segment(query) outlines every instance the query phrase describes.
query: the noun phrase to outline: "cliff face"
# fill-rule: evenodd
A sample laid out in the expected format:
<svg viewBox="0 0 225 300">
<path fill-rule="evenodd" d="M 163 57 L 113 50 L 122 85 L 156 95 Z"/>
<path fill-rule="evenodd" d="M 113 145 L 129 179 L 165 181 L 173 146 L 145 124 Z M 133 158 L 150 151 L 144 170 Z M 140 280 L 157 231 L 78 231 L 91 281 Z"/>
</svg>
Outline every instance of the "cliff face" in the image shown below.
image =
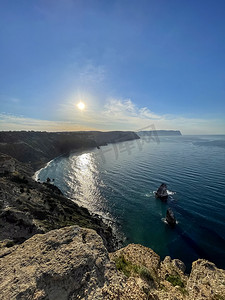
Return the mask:
<svg viewBox="0 0 225 300">
<path fill-rule="evenodd" d="M 81 299 L 92 300 L 124 300 L 133 299 L 140 300 L 144 299 L 163 300 L 217 300 L 225 299 L 225 271 L 217 269 L 215 265 L 204 260 L 199 260 L 193 263 L 192 271 L 189 277 L 184 274 L 184 264 L 178 260 L 172 260 L 168 256 L 161 262 L 159 256 L 150 249 L 142 246 L 132 244 L 109 255 L 99 235 L 94 230 L 81 228 L 77 226 L 71 226 L 49 232 L 45 234 L 38 234 L 29 239 L 21 245 L 6 249 L 0 250 L 0 282 L 1 300 L 18 299 L 53 300 Z"/>
<path fill-rule="evenodd" d="M 106 225 L 97 217 L 91 216 L 87 209 L 80 207 L 76 204 L 62 195 L 58 188 L 50 184 L 45 183 L 43 184 L 35 182 L 29 175 L 32 171 L 32 169 L 10 157 L 10 159 L 5 155 L 0 155 L 0 162 L 7 158 L 14 167 L 13 173 L 9 172 L 8 164 L 3 164 L 5 167 L 0 176 L 0 247 L 8 247 L 22 242 L 37 233 L 44 233 L 50 230 L 62 227 L 76 224 L 83 227 L 91 228 L 97 231 L 101 236 L 107 249 L 111 251 L 116 247 L 116 241 L 112 233 L 111 228 Z"/>
<path fill-rule="evenodd" d="M 108 143 L 113 143 L 127 141 L 139 138 L 137 134 L 133 132 L 114 131 L 110 132 L 66 132 L 53 133 L 43 132 L 30 132 L 22 131 L 18 132 L 0 132 L 0 152 L 12 156 L 21 162 L 28 163 L 36 170 L 52 159 L 62 154 L 67 153 L 73 150 L 92 148 L 98 146 L 106 145 Z"/>
</svg>

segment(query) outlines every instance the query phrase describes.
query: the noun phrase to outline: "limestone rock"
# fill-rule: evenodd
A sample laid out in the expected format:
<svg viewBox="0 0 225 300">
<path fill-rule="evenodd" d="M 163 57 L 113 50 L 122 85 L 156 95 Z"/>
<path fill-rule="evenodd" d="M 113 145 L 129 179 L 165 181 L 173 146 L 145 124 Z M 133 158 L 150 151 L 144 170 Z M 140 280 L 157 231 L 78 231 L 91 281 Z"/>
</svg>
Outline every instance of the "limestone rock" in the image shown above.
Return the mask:
<svg viewBox="0 0 225 300">
<path fill-rule="evenodd" d="M 160 263 L 160 259 L 159 255 L 155 253 L 152 249 L 145 247 L 139 244 L 129 244 L 129 245 L 121 249 L 120 249 L 113 253 L 110 253 L 110 258 L 113 259 L 122 255 L 133 264 L 142 265 L 149 269 L 156 271 L 159 267 Z"/>
<path fill-rule="evenodd" d="M 187 287 L 190 299 L 207 300 L 205 299 L 221 300 L 225 299 L 225 270 L 219 269 L 212 263 L 206 260 L 200 259 L 192 263 L 192 268 L 190 276 L 187 285 Z"/>
<path fill-rule="evenodd" d="M 184 274 L 184 265 L 179 259 L 172 260 L 168 255 L 161 263 L 159 256 L 152 250 L 140 245 L 131 244 L 109 255 L 101 238 L 94 230 L 82 228 L 77 226 L 70 226 L 43 234 L 38 234 L 25 241 L 23 244 L 1 249 L 0 254 L 0 294 L 2 300 L 73 300 L 77 299 L 94 300 L 183 300 L 220 300 L 225 299 L 225 271 L 217 268 L 214 264 L 204 260 L 194 262 L 190 276 Z M 122 270 L 117 270 L 115 262 L 122 255 L 131 271 L 128 277 L 124 275 Z"/>
<path fill-rule="evenodd" d="M 81 228 L 77 226 L 72 226 L 61 229 L 51 231 L 45 234 L 39 234 L 34 236 L 4 255 L 0 260 L 0 291 L 2 300 L 25 299 L 34 299 L 39 300 L 44 299 L 55 300 L 78 299 L 136 299 L 146 299 L 146 295 L 140 289 L 133 279 L 127 280 L 123 275 L 118 273 L 113 262 L 110 261 L 107 250 L 103 244 L 101 237 L 94 230 Z"/>
</svg>

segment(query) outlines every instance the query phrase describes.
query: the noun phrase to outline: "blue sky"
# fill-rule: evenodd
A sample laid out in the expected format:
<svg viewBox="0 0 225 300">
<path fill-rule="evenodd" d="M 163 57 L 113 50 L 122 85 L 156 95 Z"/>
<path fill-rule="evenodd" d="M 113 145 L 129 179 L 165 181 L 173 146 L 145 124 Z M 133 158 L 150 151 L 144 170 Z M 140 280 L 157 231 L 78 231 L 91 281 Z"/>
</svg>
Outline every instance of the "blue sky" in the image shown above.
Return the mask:
<svg viewBox="0 0 225 300">
<path fill-rule="evenodd" d="M 153 0 L 119 0 L 78 0 L 19 0 L 0 0 L 0 130 L 45 130 L 49 131 L 72 130 L 134 130 L 154 124 L 157 129 L 179 129 L 185 134 L 225 133 L 225 0 L 219 0 Z M 82 100 L 86 106 L 85 111 L 78 111 L 76 104 Z"/>
</svg>

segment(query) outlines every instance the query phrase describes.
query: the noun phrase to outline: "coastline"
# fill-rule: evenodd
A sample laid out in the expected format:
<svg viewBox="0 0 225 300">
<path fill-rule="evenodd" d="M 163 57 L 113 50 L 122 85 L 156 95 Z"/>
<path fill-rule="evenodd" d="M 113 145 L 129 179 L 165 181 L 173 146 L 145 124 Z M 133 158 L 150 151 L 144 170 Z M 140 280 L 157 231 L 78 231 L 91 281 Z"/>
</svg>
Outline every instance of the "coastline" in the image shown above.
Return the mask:
<svg viewBox="0 0 225 300">
<path fill-rule="evenodd" d="M 49 166 L 49 164 L 56 158 L 54 158 L 48 162 L 42 167 L 36 171 L 35 170 L 33 176 L 32 174 L 32 179 L 36 181 L 37 183 L 38 181 L 38 176 L 41 171 Z"/>
<path fill-rule="evenodd" d="M 50 184 L 58 189 L 59 189 L 63 196 L 80 207 L 87 210 L 91 216 L 100 220 L 107 226 L 111 228 L 114 242 L 115 250 L 116 250 L 124 246 L 125 244 L 126 237 L 123 233 L 119 231 L 118 225 L 114 219 L 112 217 L 110 218 L 100 213 L 95 211 L 91 211 L 88 207 L 81 204 L 73 198 L 70 197 L 64 194 L 60 188 L 54 183 L 56 182 L 52 182 L 48 184 Z M 59 159 L 62 157 L 68 157 L 72 154 L 74 154 L 78 156 L 83 154 L 92 152 L 96 148 L 86 148 L 88 149 L 83 149 L 72 151 L 69 152 L 71 153 L 66 153 L 56 157 L 51 160 L 45 164 L 42 168 L 38 170 L 33 174 L 32 179 L 36 181 L 38 183 L 44 184 L 47 182 L 42 180 L 37 180 L 41 178 L 38 178 L 38 177 L 41 171 L 47 168 L 54 160 Z M 100 147 L 104 147 L 106 145 L 104 145 Z M 54 178 L 50 178 L 51 180 Z"/>
<path fill-rule="evenodd" d="M 0 255 L 0 273 L 3 280 L 0 288 L 3 299 L 8 300 L 7 295 L 12 299 L 24 296 L 33 299 L 57 299 L 56 294 L 60 296 L 60 300 L 68 300 L 71 294 L 88 300 L 95 299 L 124 299 L 132 298 L 136 300 L 158 299 L 156 300 L 173 299 L 198 300 L 209 299 L 213 300 L 224 299 L 225 271 L 216 267 L 213 263 L 200 259 L 193 263 L 190 275 L 185 274 L 185 266 L 180 260 L 167 257 L 162 261 L 154 251 L 141 245 L 131 244 L 117 251 L 114 243 L 112 230 L 98 217 L 91 215 L 88 210 L 78 206 L 69 199 L 63 196 L 56 186 L 45 183 L 39 183 L 32 178 L 31 171 L 35 168 L 28 168 L 28 164 L 21 162 L 9 157 L 10 165 L 5 165 L 5 172 L 0 177 L 2 200 L 0 207 L 1 211 L 0 236 L 1 240 Z M 94 284 L 90 285 L 90 274 Z M 74 286 L 73 281 L 81 283 Z M 52 161 L 45 163 L 44 168 Z M 16 278 L 17 286 L 13 285 Z M 67 296 L 64 291 L 69 291 Z"/>
<path fill-rule="evenodd" d="M 27 165 L 10 158 L 10 162 L 14 164 L 13 172 L 8 172 L 8 167 L 5 163 L 5 172 L 1 174 L 0 179 L 1 192 L 0 211 L 0 248 L 9 247 L 20 244 L 34 235 L 38 233 L 45 233 L 51 230 L 67 226 L 76 225 L 89 228 L 96 230 L 103 240 L 106 247 L 109 251 L 113 251 L 118 248 L 119 242 L 113 233 L 111 228 L 106 224 L 97 216 L 91 215 L 86 208 L 80 206 L 63 195 L 61 191 L 56 186 L 46 183 L 40 183 L 35 181 L 30 174 L 26 172 Z M 5 155 L 0 155 L 0 160 L 9 158 Z"/>
<path fill-rule="evenodd" d="M 113 251 L 122 245 L 121 241 L 113 232 L 112 227 L 105 223 L 99 216 L 92 214 L 85 208 L 80 206 L 70 199 L 63 196 L 61 192 L 57 187 L 50 184 L 35 181 L 40 170 L 44 168 L 54 159 L 62 155 L 69 154 L 71 151 L 81 153 L 100 146 L 119 141 L 127 141 L 140 138 L 134 132 L 128 132 L 115 131 L 111 132 L 72 132 L 58 133 L 36 132 L 0 132 L 1 143 L 0 144 L 0 154 L 2 161 L 0 166 L 1 176 L 0 178 L 2 198 L 0 208 L 0 235 L 1 247 L 8 247 L 19 244 L 38 233 L 44 233 L 50 230 L 66 226 L 77 225 L 94 229 L 102 238 L 106 247 L 109 251 Z M 5 163 L 6 160 L 11 161 L 10 165 Z"/>
</svg>

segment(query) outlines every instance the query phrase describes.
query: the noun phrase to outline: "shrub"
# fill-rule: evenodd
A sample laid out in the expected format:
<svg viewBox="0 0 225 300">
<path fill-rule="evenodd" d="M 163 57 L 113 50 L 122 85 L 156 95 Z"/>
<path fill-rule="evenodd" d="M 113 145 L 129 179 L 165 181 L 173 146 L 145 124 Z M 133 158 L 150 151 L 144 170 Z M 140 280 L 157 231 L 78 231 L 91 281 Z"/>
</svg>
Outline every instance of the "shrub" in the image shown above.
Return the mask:
<svg viewBox="0 0 225 300">
<path fill-rule="evenodd" d="M 150 272 L 147 268 L 143 267 L 140 267 L 138 271 L 139 274 L 141 278 L 147 281 L 153 281 L 153 278 Z"/>
<path fill-rule="evenodd" d="M 181 279 L 179 275 L 167 275 L 166 278 L 166 280 L 172 284 L 174 286 L 181 286 L 179 287 L 184 288 L 184 284 Z"/>
<path fill-rule="evenodd" d="M 133 275 L 137 274 L 138 275 L 144 280 L 149 281 L 153 281 L 153 278 L 150 272 L 146 267 L 138 265 L 135 265 L 125 259 L 123 255 L 121 255 L 115 259 L 116 267 L 119 271 L 123 272 L 127 277 L 131 276 L 133 273 Z"/>
<path fill-rule="evenodd" d="M 25 177 L 24 175 L 23 177 L 18 173 L 13 173 L 12 178 L 11 176 L 11 181 L 17 183 L 29 184 L 28 183 L 28 181 Z"/>
<path fill-rule="evenodd" d="M 119 271 L 121 271 L 128 277 L 130 276 L 131 270 L 131 263 L 125 260 L 124 256 L 123 255 L 115 259 L 116 267 Z"/>
</svg>

